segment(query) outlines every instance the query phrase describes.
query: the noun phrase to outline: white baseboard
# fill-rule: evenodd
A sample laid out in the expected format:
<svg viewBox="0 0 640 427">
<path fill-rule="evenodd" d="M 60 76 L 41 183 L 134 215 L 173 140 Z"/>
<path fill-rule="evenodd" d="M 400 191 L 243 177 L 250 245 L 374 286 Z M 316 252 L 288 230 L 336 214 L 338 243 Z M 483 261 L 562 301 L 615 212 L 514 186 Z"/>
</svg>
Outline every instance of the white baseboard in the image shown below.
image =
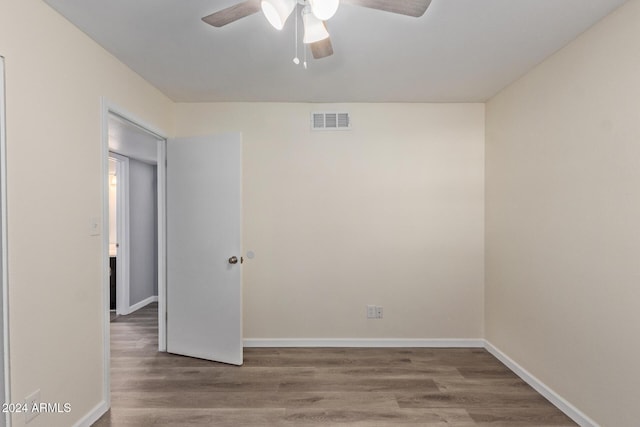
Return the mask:
<svg viewBox="0 0 640 427">
<path fill-rule="evenodd" d="M 151 296 L 129 307 L 128 313 L 126 314 L 130 314 L 144 307 L 149 304 L 150 304 L 154 302 L 158 302 L 158 296 Z"/>
<path fill-rule="evenodd" d="M 373 339 L 310 339 L 298 338 L 292 339 L 278 338 L 272 339 L 248 338 L 243 341 L 245 347 L 373 347 L 388 347 L 386 348 L 399 347 L 448 348 L 458 348 L 469 347 L 480 348 L 484 347 L 485 343 L 484 339 Z"/>
<path fill-rule="evenodd" d="M 75 427 L 89 427 L 99 419 L 103 415 L 109 410 L 109 406 L 106 401 L 102 401 L 81 419 L 72 426 Z"/>
<path fill-rule="evenodd" d="M 489 342 L 485 340 L 485 346 L 486 350 L 497 358 L 523 380 L 574 421 L 582 427 L 599 427 L 598 424 L 563 398 L 553 390 L 509 357 L 504 353 Z"/>
</svg>

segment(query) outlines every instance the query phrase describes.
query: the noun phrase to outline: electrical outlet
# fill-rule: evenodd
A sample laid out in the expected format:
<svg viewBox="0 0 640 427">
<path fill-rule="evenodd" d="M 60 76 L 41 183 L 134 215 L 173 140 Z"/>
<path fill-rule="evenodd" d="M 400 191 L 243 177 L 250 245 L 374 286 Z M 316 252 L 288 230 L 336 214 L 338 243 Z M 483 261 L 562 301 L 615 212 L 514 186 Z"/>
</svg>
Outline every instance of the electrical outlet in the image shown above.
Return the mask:
<svg viewBox="0 0 640 427">
<path fill-rule="evenodd" d="M 367 305 L 367 318 L 370 319 L 376 318 L 376 306 L 374 305 Z"/>
<path fill-rule="evenodd" d="M 383 306 L 367 305 L 367 318 L 370 319 L 382 319 L 383 317 Z"/>
<path fill-rule="evenodd" d="M 27 411 L 25 413 L 25 418 L 26 416 L 25 422 L 28 423 L 32 420 L 39 415 L 39 410 L 32 411 L 32 409 L 39 407 L 41 401 L 40 394 L 40 388 L 25 398 L 25 403 L 27 407 Z"/>
</svg>

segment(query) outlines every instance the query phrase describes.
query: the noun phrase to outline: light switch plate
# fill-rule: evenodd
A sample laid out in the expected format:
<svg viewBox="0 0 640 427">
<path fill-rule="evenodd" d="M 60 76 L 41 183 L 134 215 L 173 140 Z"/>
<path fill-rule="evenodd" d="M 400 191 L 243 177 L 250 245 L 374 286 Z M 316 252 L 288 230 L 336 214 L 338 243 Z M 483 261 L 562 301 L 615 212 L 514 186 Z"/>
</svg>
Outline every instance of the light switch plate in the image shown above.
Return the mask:
<svg viewBox="0 0 640 427">
<path fill-rule="evenodd" d="M 92 236 L 98 236 L 101 234 L 100 231 L 100 219 L 97 217 L 91 217 L 89 220 L 89 235 Z"/>
<path fill-rule="evenodd" d="M 367 317 L 368 319 L 372 319 L 376 318 L 376 306 L 374 305 L 367 305 Z"/>
</svg>

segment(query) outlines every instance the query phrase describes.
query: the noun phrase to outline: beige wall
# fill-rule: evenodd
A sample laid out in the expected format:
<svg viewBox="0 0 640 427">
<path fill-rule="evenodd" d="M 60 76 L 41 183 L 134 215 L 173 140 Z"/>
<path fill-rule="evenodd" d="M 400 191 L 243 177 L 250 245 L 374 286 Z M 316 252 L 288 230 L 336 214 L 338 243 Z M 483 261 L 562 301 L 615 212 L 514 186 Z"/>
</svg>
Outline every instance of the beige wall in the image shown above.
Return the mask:
<svg viewBox="0 0 640 427">
<path fill-rule="evenodd" d="M 244 263 L 244 338 L 483 338 L 484 108 L 482 104 L 433 105 L 415 104 L 354 104 L 338 105 L 308 104 L 224 103 L 220 104 L 177 104 L 176 135 L 185 136 L 230 131 L 243 132 L 244 249 L 256 251 L 256 258 Z M 352 115 L 353 131 L 310 132 L 310 111 L 348 110 Z M 366 320 L 366 304 L 384 306 L 384 320 Z"/>
<path fill-rule="evenodd" d="M 8 182 L 9 295 L 11 339 L 12 399 L 16 403 L 40 387 L 42 402 L 72 402 L 72 413 L 64 415 L 52 414 L 38 416 L 29 426 L 69 426 L 90 411 L 102 399 L 102 326 L 101 237 L 90 237 L 88 231 L 89 217 L 102 216 L 100 96 L 105 96 L 117 104 L 167 132 L 171 132 L 172 102 L 107 53 L 39 0 L 13 0 L 0 2 L 0 55 L 6 56 L 7 106 Z M 13 416 L 14 426 L 24 425 L 24 415 Z"/>
<path fill-rule="evenodd" d="M 640 316 L 640 142 L 640 1 L 631 1 L 493 99 L 487 104 L 486 171 L 487 198 L 486 241 L 486 338 L 595 421 L 604 426 L 637 426 L 640 415 L 638 403 L 640 346 L 639 334 Z"/>
</svg>

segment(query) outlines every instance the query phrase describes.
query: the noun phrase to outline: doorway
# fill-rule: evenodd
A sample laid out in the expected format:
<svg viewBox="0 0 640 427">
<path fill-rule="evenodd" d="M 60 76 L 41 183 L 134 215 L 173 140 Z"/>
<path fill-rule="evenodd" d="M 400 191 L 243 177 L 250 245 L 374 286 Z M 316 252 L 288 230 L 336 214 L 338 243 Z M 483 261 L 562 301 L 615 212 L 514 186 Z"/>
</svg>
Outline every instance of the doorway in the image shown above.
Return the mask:
<svg viewBox="0 0 640 427">
<path fill-rule="evenodd" d="M 156 130 L 134 116 L 102 98 L 102 118 L 103 212 L 102 242 L 103 260 L 103 341 L 104 345 L 103 362 L 103 399 L 105 408 L 110 407 L 110 372 L 111 280 L 110 273 L 111 255 L 115 254 L 116 290 L 116 310 L 124 315 L 154 300 L 158 300 L 158 351 L 165 351 L 166 347 L 165 307 L 165 268 L 166 249 L 164 233 L 165 225 L 164 205 L 165 201 L 165 169 L 155 164 L 164 165 L 166 139 L 161 131 Z M 137 296 L 122 288 L 131 277 L 126 270 L 131 261 L 127 253 L 131 251 L 129 242 L 130 234 L 125 228 L 130 228 L 130 216 L 126 213 L 128 209 L 117 209 L 130 205 L 127 201 L 129 188 L 128 177 L 133 160 L 154 169 L 154 179 L 156 212 L 152 221 L 157 231 L 155 236 L 156 244 L 153 275 L 156 285 L 155 294 L 136 300 Z M 115 207 L 122 217 L 118 221 L 125 227 L 120 227 L 109 224 L 111 202 L 109 203 L 112 184 L 116 190 L 115 195 L 117 199 Z M 115 242 L 110 234 L 112 228 L 116 229 Z M 110 157 L 114 158 L 115 163 L 110 170 Z M 122 144 L 126 139 L 129 143 Z M 150 301 L 148 297 L 155 297 Z M 118 261 L 121 256 L 124 260 Z"/>
<path fill-rule="evenodd" d="M 110 111 L 107 118 L 108 134 L 108 220 L 109 308 L 113 319 L 117 315 L 127 315 L 151 303 L 159 301 L 162 287 L 158 284 L 163 278 L 162 249 L 160 245 L 163 235 L 163 172 L 158 166 L 159 157 L 162 156 L 165 140 L 152 131 L 119 114 Z"/>
<path fill-rule="evenodd" d="M 118 222 L 117 218 L 118 208 L 117 198 L 121 191 L 118 191 L 117 186 L 118 177 L 122 174 L 118 173 L 119 162 L 110 155 L 109 158 L 109 170 L 108 174 L 109 184 L 109 262 L 110 297 L 109 300 L 110 320 L 113 321 L 118 316 L 119 310 L 117 296 L 122 294 L 117 291 L 117 284 L 122 282 L 122 280 L 117 280 L 118 269 L 117 256 L 123 252 L 119 251 L 118 236 Z"/>
<path fill-rule="evenodd" d="M 157 163 L 138 159 L 110 151 L 109 156 L 109 253 L 110 275 L 110 309 L 118 315 L 127 315 L 151 303 L 158 301 L 158 242 Z"/>
</svg>

